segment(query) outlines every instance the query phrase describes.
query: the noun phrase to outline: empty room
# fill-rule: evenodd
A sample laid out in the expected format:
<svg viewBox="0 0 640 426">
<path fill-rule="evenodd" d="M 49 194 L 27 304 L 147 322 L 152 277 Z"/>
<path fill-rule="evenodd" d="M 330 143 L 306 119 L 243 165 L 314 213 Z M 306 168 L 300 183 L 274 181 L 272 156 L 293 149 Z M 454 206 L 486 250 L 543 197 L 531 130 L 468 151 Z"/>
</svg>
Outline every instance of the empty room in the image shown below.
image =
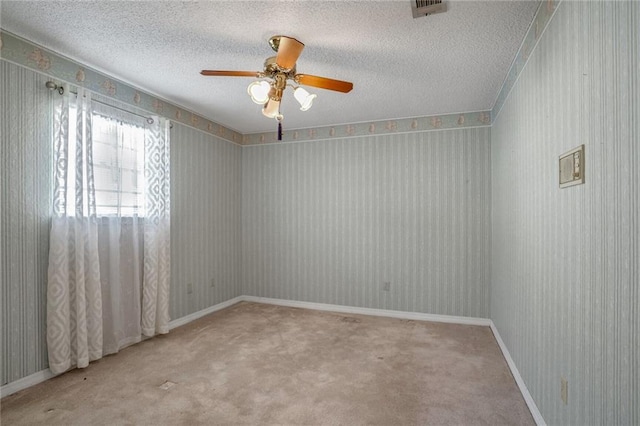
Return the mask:
<svg viewBox="0 0 640 426">
<path fill-rule="evenodd" d="M 0 420 L 3 425 L 222 424 L 308 425 L 640 425 L 640 170 L 640 1 L 493 1 L 441 0 L 346 1 L 0 1 L 1 261 Z"/>
</svg>

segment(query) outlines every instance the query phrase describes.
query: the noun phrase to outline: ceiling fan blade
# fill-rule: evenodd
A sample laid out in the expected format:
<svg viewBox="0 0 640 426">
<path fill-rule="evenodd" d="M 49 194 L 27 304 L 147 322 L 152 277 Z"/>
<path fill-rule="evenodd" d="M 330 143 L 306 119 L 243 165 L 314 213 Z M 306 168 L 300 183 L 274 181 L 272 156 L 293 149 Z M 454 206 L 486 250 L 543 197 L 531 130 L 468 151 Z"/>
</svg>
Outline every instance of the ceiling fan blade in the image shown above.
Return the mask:
<svg viewBox="0 0 640 426">
<path fill-rule="evenodd" d="M 304 47 L 304 44 L 293 38 L 284 36 L 280 36 L 279 45 L 276 60 L 277 65 L 281 68 L 289 70 L 294 68 L 296 62 Z"/>
<path fill-rule="evenodd" d="M 312 75 L 300 74 L 295 75 L 295 79 L 299 84 L 304 85 L 325 89 L 346 93 L 350 92 L 353 88 L 353 83 L 345 81 L 338 80 L 322 77 Z"/>
<path fill-rule="evenodd" d="M 202 70 L 200 73 L 205 76 L 225 76 L 248 77 L 260 77 L 260 72 L 254 71 L 237 71 L 215 70 Z"/>
</svg>

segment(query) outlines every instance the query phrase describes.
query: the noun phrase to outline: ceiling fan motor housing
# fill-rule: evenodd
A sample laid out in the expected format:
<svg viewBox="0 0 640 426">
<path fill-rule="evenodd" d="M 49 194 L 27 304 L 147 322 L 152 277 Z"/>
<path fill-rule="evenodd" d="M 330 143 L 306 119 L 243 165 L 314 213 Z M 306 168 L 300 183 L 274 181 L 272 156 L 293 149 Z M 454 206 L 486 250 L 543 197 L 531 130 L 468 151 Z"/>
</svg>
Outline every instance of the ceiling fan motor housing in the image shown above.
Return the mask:
<svg viewBox="0 0 640 426">
<path fill-rule="evenodd" d="M 265 76 L 274 78 L 275 74 L 281 73 L 285 75 L 289 79 L 293 79 L 296 73 L 296 69 L 295 65 L 292 69 L 288 70 L 281 68 L 276 62 L 276 56 L 266 58 L 264 65 L 264 72 Z"/>
<path fill-rule="evenodd" d="M 271 91 L 269 92 L 269 96 L 272 100 L 277 101 L 281 101 L 283 92 L 286 87 L 286 83 L 287 75 L 281 72 L 273 74 L 274 81 L 271 83 L 272 87 Z"/>
</svg>

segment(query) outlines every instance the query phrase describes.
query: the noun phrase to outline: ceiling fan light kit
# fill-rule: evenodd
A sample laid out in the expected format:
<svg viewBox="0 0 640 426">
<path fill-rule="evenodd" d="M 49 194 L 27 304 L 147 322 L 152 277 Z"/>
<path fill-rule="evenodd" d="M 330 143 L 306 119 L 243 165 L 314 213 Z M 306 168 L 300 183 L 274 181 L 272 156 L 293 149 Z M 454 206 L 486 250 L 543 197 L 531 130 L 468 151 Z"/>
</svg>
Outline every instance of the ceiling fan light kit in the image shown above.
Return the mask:
<svg viewBox="0 0 640 426">
<path fill-rule="evenodd" d="M 280 100 L 270 99 L 264 104 L 262 111 L 263 115 L 269 118 L 275 118 L 280 114 L 279 110 L 280 106 Z"/>
<path fill-rule="evenodd" d="M 315 94 L 311 94 L 303 88 L 298 86 L 298 87 L 294 89 L 294 96 L 301 106 L 300 111 L 306 111 L 312 106 L 313 100 L 318 96 Z"/>
<path fill-rule="evenodd" d="M 252 82 L 248 87 L 247 90 L 253 102 L 257 104 L 264 105 L 269 99 L 269 92 L 271 88 L 270 83 L 264 80 Z"/>
<path fill-rule="evenodd" d="M 278 140 L 282 139 L 282 129 L 281 124 L 283 116 L 280 112 L 280 104 L 283 92 L 287 86 L 287 80 L 291 80 L 298 85 L 304 85 L 346 93 L 352 90 L 353 84 L 349 82 L 331 79 L 317 76 L 296 73 L 296 62 L 304 48 L 304 44 L 294 38 L 283 36 L 273 36 L 269 41 L 270 46 L 277 52 L 277 56 L 266 58 L 263 72 L 202 70 L 201 74 L 207 76 L 222 76 L 255 77 L 263 80 L 254 81 L 247 88 L 248 93 L 254 103 L 263 105 L 262 112 L 266 117 L 275 118 L 278 122 Z M 300 110 L 305 111 L 309 109 L 317 95 L 311 94 L 302 87 L 296 86 L 294 90 L 294 97 L 301 106 Z"/>
</svg>

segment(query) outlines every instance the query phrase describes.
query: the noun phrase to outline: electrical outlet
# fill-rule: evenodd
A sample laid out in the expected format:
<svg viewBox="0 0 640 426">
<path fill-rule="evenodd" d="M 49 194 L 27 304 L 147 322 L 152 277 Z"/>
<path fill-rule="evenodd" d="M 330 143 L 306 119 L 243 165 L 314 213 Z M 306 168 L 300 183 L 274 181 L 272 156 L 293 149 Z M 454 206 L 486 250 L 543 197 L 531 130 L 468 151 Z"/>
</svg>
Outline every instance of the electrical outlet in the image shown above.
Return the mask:
<svg viewBox="0 0 640 426">
<path fill-rule="evenodd" d="M 561 377 L 561 401 L 562 399 L 564 405 L 568 405 L 568 380 L 563 377 Z"/>
<path fill-rule="evenodd" d="M 215 287 L 215 282 L 213 278 L 210 281 L 210 287 L 213 288 Z"/>
<path fill-rule="evenodd" d="M 383 291 L 389 292 L 390 291 L 390 287 L 391 283 L 389 282 L 384 282 L 382 287 Z"/>
<path fill-rule="evenodd" d="M 192 283 L 188 283 L 187 286 L 187 294 L 192 294 L 193 292 L 193 287 Z"/>
</svg>

